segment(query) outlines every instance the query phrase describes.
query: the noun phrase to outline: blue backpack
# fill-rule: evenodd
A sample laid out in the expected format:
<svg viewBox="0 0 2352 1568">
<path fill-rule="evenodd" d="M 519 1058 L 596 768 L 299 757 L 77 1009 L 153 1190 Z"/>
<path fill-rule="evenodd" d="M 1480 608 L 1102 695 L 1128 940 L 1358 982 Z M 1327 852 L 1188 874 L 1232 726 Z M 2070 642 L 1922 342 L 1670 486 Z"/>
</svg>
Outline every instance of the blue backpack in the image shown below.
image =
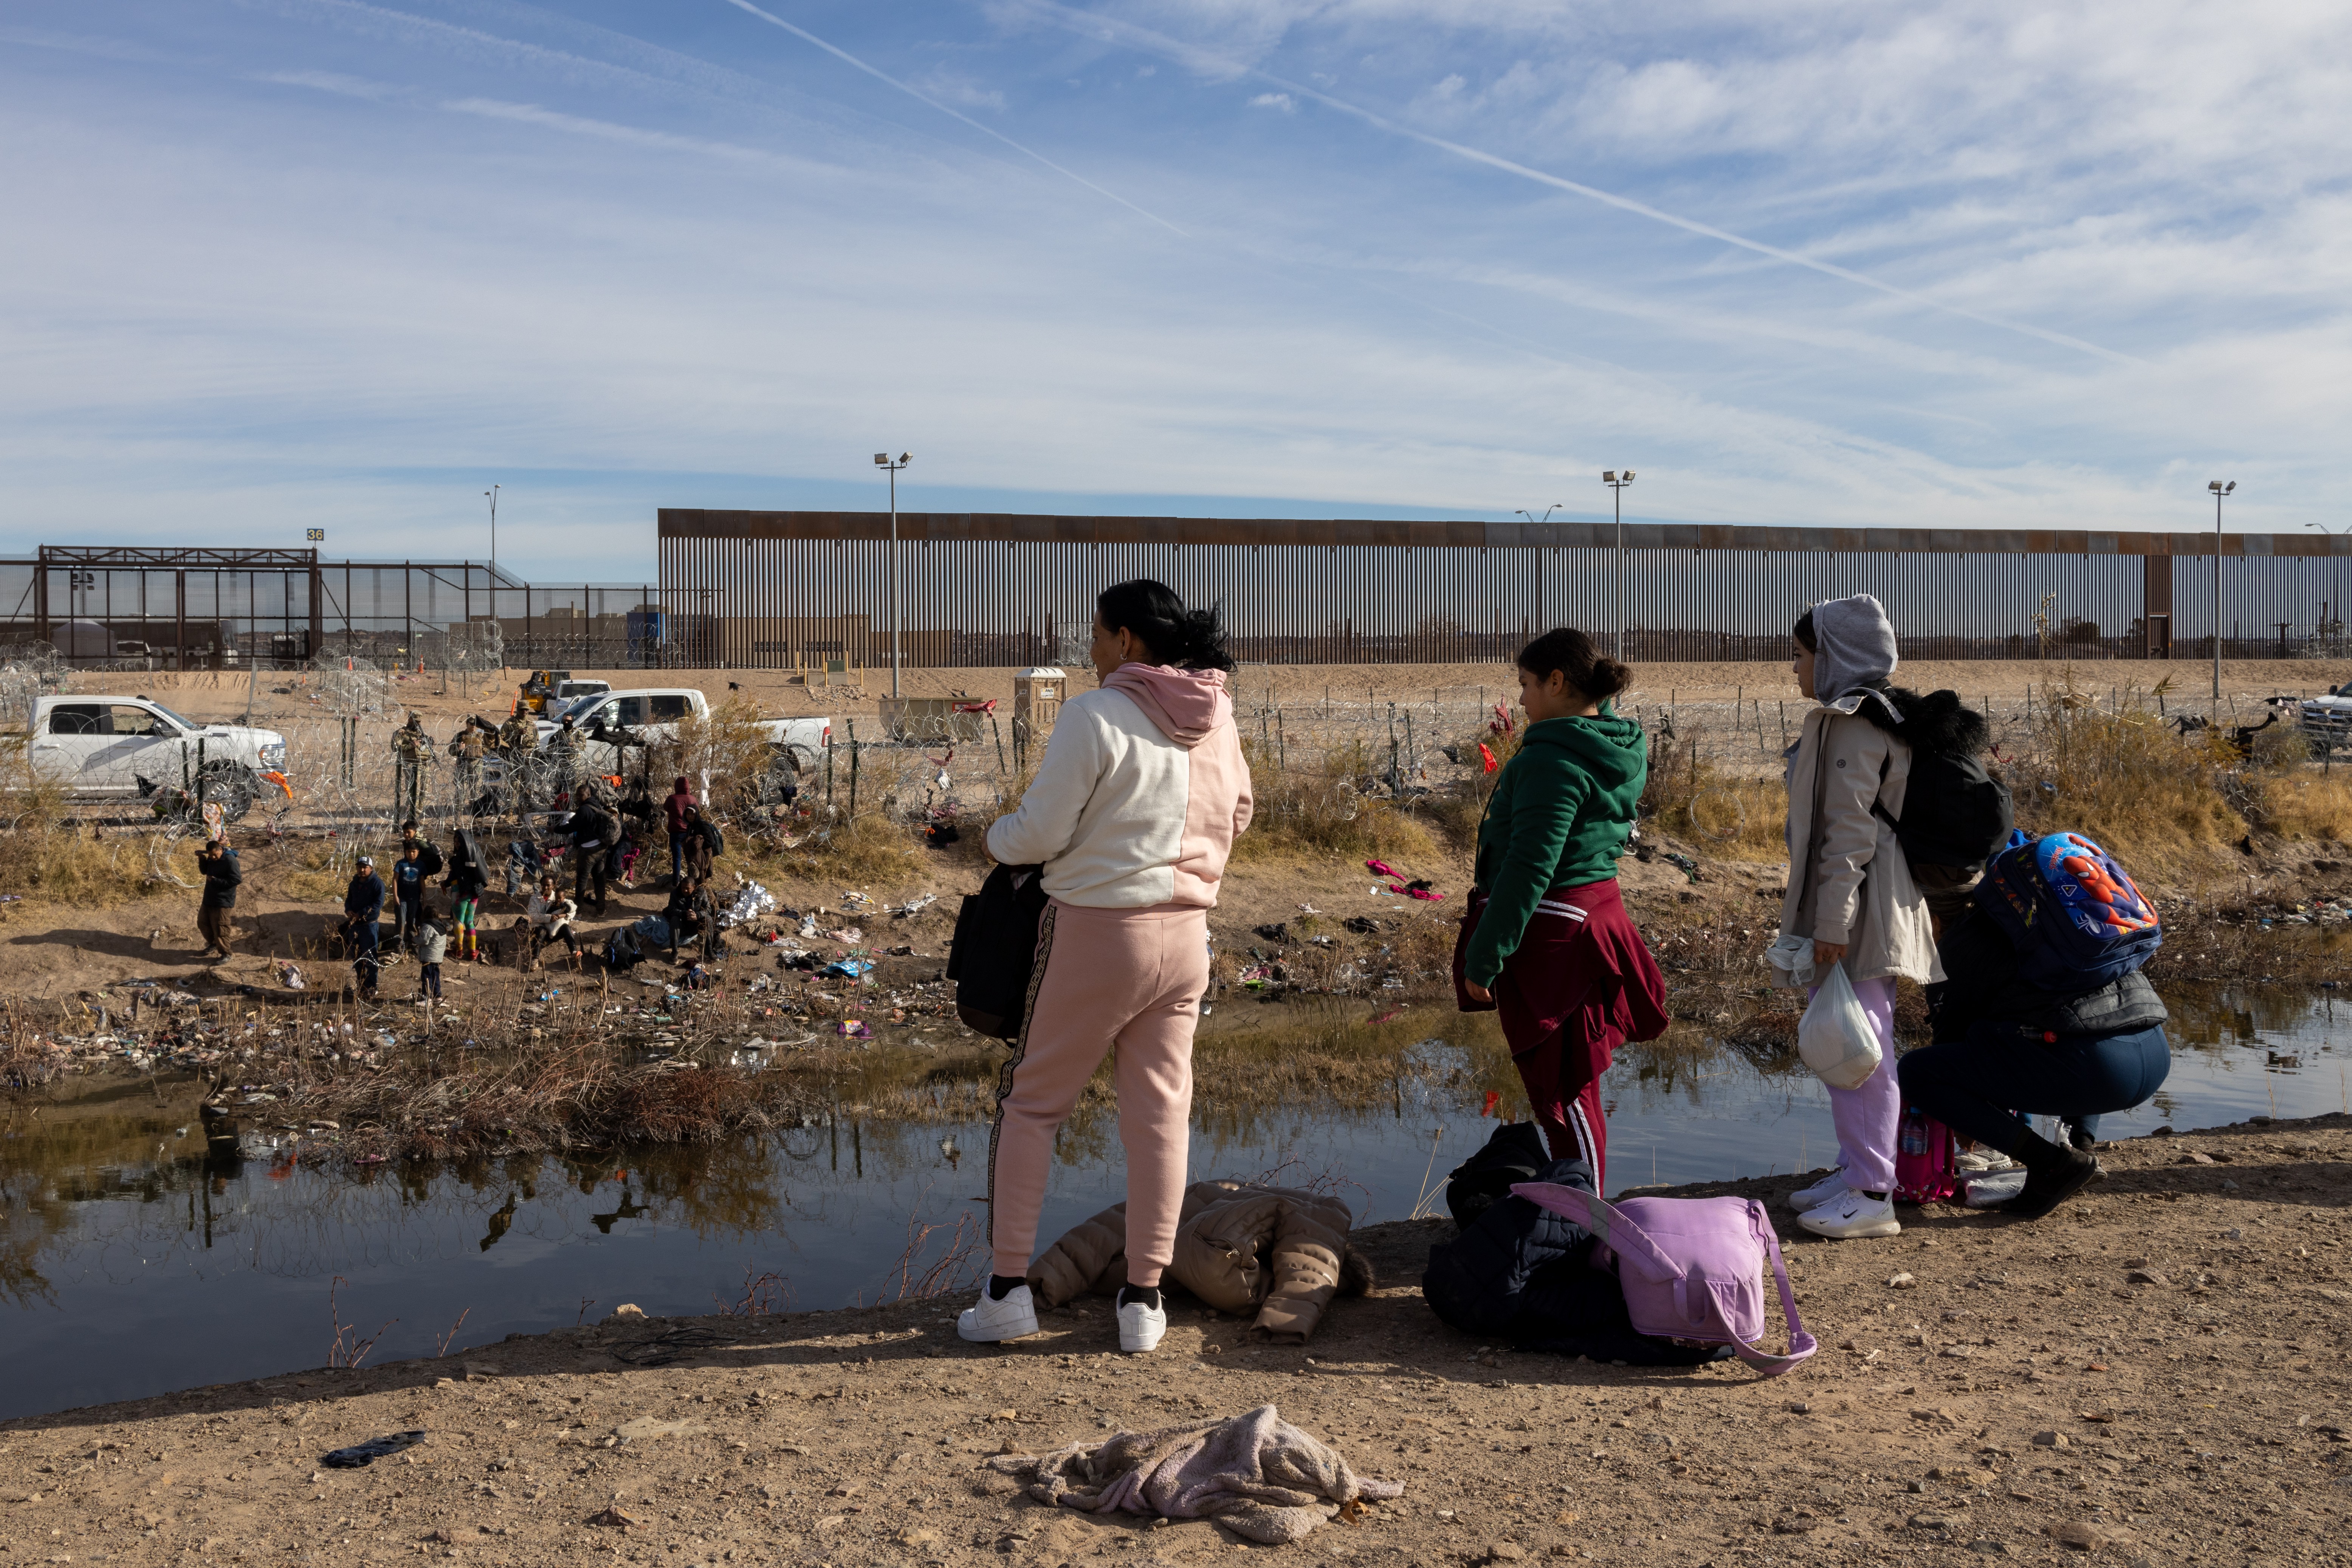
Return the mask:
<svg viewBox="0 0 2352 1568">
<path fill-rule="evenodd" d="M 2122 868 L 2098 844 L 2077 833 L 2060 832 L 2035 839 L 2014 830 L 2005 847 L 1992 857 L 1974 896 L 1977 905 L 2003 931 L 2019 956 L 2021 978 L 2046 991 L 2072 995 L 2106 984 L 2144 965 L 2162 943 L 2159 916 Z"/>
</svg>

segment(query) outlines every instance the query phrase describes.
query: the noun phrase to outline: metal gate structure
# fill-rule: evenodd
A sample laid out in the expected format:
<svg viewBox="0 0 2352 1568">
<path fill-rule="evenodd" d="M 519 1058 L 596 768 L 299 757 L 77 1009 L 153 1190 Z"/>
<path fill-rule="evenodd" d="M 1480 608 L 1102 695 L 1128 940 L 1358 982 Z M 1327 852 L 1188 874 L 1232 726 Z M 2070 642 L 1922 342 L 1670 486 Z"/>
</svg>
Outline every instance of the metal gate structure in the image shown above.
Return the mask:
<svg viewBox="0 0 2352 1568">
<path fill-rule="evenodd" d="M 900 512 L 901 660 L 910 666 L 1006 666 L 1078 657 L 1097 590 L 1128 577 L 1157 576 L 1191 602 L 1221 604 L 1239 658 L 1266 663 L 1471 662 L 1508 658 L 1533 632 L 1556 624 L 1613 630 L 1621 561 L 1613 525 L 1041 516 Z M 1622 563 L 1629 658 L 1645 661 L 1781 659 L 1795 616 L 1818 599 L 1869 591 L 1886 605 L 1911 658 L 2210 658 L 2214 649 L 2213 534 L 1747 527 L 1626 523 Z M 871 668 L 890 661 L 889 518 L 886 513 L 661 510 L 657 520 L 662 605 L 694 627 L 689 664 L 771 668 L 842 652 Z M 2343 607 L 2352 585 L 2352 536 L 2237 534 L 2221 541 L 2222 654 L 2232 658 L 2333 656 L 2346 652 Z"/>
<path fill-rule="evenodd" d="M 193 669 L 295 665 L 323 654 L 361 656 L 377 663 L 439 667 L 486 622 L 495 622 L 510 666 L 594 668 L 663 667 L 679 663 L 679 626 L 662 616 L 658 589 L 652 584 L 530 584 L 479 563 L 320 561 L 315 550 L 114 547 L 44 545 L 33 558 L 0 560 L 0 659 L 10 647 L 47 644 L 73 667 Z"/>
</svg>

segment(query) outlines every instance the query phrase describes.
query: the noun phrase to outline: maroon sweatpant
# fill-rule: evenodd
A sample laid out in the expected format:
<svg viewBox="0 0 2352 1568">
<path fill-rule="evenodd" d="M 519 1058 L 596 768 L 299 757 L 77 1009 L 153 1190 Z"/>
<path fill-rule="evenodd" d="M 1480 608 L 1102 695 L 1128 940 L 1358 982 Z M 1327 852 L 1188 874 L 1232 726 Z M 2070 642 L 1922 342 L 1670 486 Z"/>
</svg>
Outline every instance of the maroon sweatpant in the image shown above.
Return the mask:
<svg viewBox="0 0 2352 1568">
<path fill-rule="evenodd" d="M 1663 976 L 1625 910 L 1614 879 L 1547 892 L 1490 990 L 1508 1047 L 1553 1159 L 1585 1159 L 1593 1168 L 1596 1191 L 1605 1192 L 1606 1132 L 1599 1083 L 1623 1040 L 1656 1038 L 1668 1025 Z M 1486 906 L 1483 895 L 1474 894 L 1458 936 L 1454 962 L 1458 1005 L 1465 1011 L 1482 1010 L 1464 991 L 1463 957 Z"/>
</svg>

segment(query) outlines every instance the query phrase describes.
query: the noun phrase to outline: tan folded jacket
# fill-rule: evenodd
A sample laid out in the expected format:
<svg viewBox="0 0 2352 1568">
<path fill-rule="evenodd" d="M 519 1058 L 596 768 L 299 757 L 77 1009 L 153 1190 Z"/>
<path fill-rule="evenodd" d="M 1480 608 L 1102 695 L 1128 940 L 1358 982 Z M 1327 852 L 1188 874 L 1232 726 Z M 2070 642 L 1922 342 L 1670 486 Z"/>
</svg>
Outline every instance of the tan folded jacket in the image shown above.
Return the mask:
<svg viewBox="0 0 2352 1568">
<path fill-rule="evenodd" d="M 1292 1189 L 1265 1187 L 1227 1180 L 1194 1184 L 1183 1194 L 1172 1264 L 1163 1282 L 1184 1289 L 1213 1308 L 1237 1315 L 1256 1308 L 1254 1331 L 1271 1338 L 1301 1343 L 1311 1334 L 1330 1300 L 1343 1289 L 1357 1295 L 1370 1287 L 1370 1264 L 1346 1243 L 1353 1216 L 1339 1199 Z M 1125 1282 L 1125 1206 L 1122 1203 L 1076 1226 L 1032 1265 L 1026 1279 L 1042 1306 L 1056 1306 L 1089 1291 L 1113 1292 Z"/>
</svg>

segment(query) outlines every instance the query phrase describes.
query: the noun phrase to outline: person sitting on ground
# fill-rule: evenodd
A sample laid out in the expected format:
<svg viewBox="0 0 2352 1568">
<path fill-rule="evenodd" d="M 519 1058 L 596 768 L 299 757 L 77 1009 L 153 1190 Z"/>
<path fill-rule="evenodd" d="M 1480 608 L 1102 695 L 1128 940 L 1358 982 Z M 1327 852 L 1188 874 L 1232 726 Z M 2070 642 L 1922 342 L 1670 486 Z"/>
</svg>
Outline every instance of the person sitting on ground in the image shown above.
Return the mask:
<svg viewBox="0 0 2352 1568">
<path fill-rule="evenodd" d="M 530 923 L 530 954 L 525 967 L 536 968 L 540 951 L 557 941 L 564 942 L 569 956 L 577 963 L 581 950 L 573 927 L 579 914 L 575 901 L 563 896 L 552 874 L 544 877 L 537 893 L 530 900 L 525 911 Z"/>
<path fill-rule="evenodd" d="M 716 976 L 703 966 L 702 959 L 697 958 L 690 961 L 679 982 L 681 988 L 688 990 L 709 989 L 717 984 Z"/>
<path fill-rule="evenodd" d="M 2166 1080 L 2170 1060 L 2165 1005 L 2138 971 L 2074 995 L 2046 992 L 2021 978 L 2016 953 L 2006 933 L 1990 917 L 1974 910 L 1946 931 L 1939 952 L 1948 981 L 1930 988 L 1934 1044 L 1901 1058 L 1897 1068 L 1905 1100 L 1967 1139 L 2002 1151 L 2026 1166 L 2025 1187 L 2000 1208 L 2026 1219 L 2044 1216 L 2104 1173 L 2086 1147 L 2095 1142 L 2099 1116 L 2129 1109 L 2147 1100 Z M 2062 1116 L 2077 1130 L 2073 1147 L 2062 1148 L 2034 1132 L 2021 1113 Z"/>
</svg>

